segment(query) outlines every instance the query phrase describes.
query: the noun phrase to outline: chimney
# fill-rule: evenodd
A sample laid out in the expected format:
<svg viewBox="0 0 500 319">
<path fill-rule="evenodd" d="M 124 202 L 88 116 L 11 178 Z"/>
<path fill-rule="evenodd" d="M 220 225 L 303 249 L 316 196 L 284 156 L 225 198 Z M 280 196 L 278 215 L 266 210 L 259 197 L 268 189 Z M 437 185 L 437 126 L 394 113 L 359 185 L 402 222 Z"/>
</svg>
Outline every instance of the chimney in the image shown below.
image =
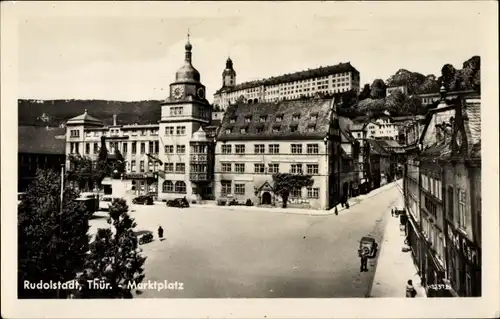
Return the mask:
<svg viewBox="0 0 500 319">
<path fill-rule="evenodd" d="M 113 116 L 113 126 L 116 126 L 118 124 L 116 122 L 117 116 L 115 113 Z"/>
</svg>

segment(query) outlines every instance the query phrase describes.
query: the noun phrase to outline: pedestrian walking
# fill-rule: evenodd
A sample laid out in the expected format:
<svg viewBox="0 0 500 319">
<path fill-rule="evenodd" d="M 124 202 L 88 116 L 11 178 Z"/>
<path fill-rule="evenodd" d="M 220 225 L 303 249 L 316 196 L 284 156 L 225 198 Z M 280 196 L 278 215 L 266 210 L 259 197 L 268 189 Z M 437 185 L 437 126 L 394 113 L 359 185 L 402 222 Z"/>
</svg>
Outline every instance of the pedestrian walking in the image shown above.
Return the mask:
<svg viewBox="0 0 500 319">
<path fill-rule="evenodd" d="M 415 298 L 415 297 L 417 293 L 415 288 L 414 287 L 412 283 L 412 280 L 408 280 L 406 287 L 406 297 L 409 298 Z"/>
<path fill-rule="evenodd" d="M 391 212 L 391 216 L 394 217 L 394 210 L 392 207 Z"/>
<path fill-rule="evenodd" d="M 158 235 L 161 241 L 162 238 L 163 240 L 163 235 L 164 231 L 162 227 L 160 225 L 158 228 Z"/>
<path fill-rule="evenodd" d="M 368 257 L 364 254 L 362 254 L 360 260 L 361 261 L 360 272 L 368 271 L 367 265 Z"/>
</svg>

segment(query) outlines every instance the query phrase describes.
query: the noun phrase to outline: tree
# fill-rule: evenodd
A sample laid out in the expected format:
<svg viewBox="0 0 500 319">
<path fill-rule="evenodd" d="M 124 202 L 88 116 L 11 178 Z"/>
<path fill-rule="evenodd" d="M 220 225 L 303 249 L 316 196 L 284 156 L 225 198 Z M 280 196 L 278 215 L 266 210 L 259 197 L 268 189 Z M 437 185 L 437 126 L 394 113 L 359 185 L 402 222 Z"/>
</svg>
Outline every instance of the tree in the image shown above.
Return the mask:
<svg viewBox="0 0 500 319">
<path fill-rule="evenodd" d="M 68 173 L 68 180 L 73 181 L 77 183 L 80 190 L 89 190 L 93 189 L 96 184 L 99 175 L 97 169 L 95 168 L 91 159 L 87 157 L 83 157 L 79 155 L 72 155 L 69 159 L 72 165 L 72 169 Z"/>
<path fill-rule="evenodd" d="M 425 76 L 417 72 L 412 72 L 405 69 L 400 69 L 386 81 L 388 87 L 404 86 L 407 88 L 408 94 L 412 95 L 420 93 L 420 87 L 424 82 L 426 78 Z"/>
<path fill-rule="evenodd" d="M 121 174 L 125 173 L 125 160 L 123 156 L 119 150 L 117 149 L 115 149 L 115 163 L 113 171 L 113 174 L 116 169 L 117 173 L 117 174 L 121 176 Z"/>
<path fill-rule="evenodd" d="M 360 101 L 370 97 L 371 93 L 371 89 L 369 84 L 365 84 L 362 91 L 361 92 L 359 96 L 359 99 Z"/>
<path fill-rule="evenodd" d="M 421 85 L 418 93 L 422 94 L 431 93 L 435 93 L 439 92 L 440 88 L 440 85 L 436 78 L 436 76 L 432 74 L 428 74 L 430 75 L 427 75 L 424 81 Z"/>
<path fill-rule="evenodd" d="M 293 189 L 301 189 L 304 187 L 308 187 L 312 186 L 314 182 L 311 176 L 307 175 L 298 174 L 282 173 L 273 174 L 274 192 L 282 198 L 282 207 L 286 209 L 289 196 Z"/>
<path fill-rule="evenodd" d="M 90 250 L 86 264 L 86 268 L 79 278 L 80 283 L 85 283 L 89 280 L 95 280 L 105 284 L 109 284 L 109 289 L 91 289 L 85 284 L 78 297 L 87 298 L 132 298 L 132 287 L 141 282 L 145 277 L 143 268 L 146 258 L 141 255 L 141 250 L 138 246 L 138 240 L 136 235 L 133 230 L 136 226 L 135 220 L 128 215 L 128 207 L 124 199 L 121 198 L 113 200 L 109 210 L 110 217 L 107 222 L 111 225 L 113 229 L 98 229 L 95 239 L 90 245 Z"/>
<path fill-rule="evenodd" d="M 75 279 L 77 273 L 83 269 L 89 242 L 88 230 L 89 226 L 89 219 L 92 213 L 87 210 L 84 205 L 75 201 L 78 195 L 71 187 L 65 186 L 63 194 L 62 213 L 60 197 L 60 175 L 50 170 L 39 170 L 33 182 L 28 188 L 26 195 L 18 207 L 18 298 L 48 298 L 65 297 L 65 291 L 59 291 L 52 289 L 24 289 L 24 282 L 37 283 L 42 281 L 46 284 L 50 281 L 63 283 Z"/>
<path fill-rule="evenodd" d="M 110 176 L 112 171 L 108 161 L 108 153 L 105 142 L 105 138 L 103 135 L 101 138 L 101 145 L 99 151 L 96 167 L 97 170 L 96 181 L 99 187 L 101 187 L 102 180 L 107 176 Z"/>
<path fill-rule="evenodd" d="M 386 94 L 386 85 L 384 81 L 380 79 L 375 79 L 372 84 L 371 86 L 371 90 L 370 97 L 374 99 L 380 99 L 385 98 Z"/>
</svg>

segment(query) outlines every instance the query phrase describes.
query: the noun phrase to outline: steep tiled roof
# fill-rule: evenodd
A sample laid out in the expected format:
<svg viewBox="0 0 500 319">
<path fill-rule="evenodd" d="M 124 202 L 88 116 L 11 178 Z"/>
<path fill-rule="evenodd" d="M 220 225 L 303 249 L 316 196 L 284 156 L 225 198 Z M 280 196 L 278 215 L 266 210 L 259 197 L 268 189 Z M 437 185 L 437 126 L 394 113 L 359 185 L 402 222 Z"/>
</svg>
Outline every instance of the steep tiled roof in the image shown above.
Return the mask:
<svg viewBox="0 0 500 319">
<path fill-rule="evenodd" d="M 450 157 L 451 155 L 451 146 L 448 140 L 447 143 L 442 143 L 431 146 L 423 151 L 422 151 L 421 155 L 421 159 L 424 160 L 429 160 L 431 161 L 441 159 L 446 159 Z"/>
<path fill-rule="evenodd" d="M 379 144 L 380 141 L 370 139 L 368 140 L 367 140 L 371 147 L 370 153 L 383 156 L 389 156 L 389 153 L 385 150 L 383 146 Z"/>
<path fill-rule="evenodd" d="M 270 139 L 293 139 L 322 138 L 328 135 L 330 120 L 330 110 L 331 100 L 323 99 L 302 100 L 284 101 L 267 103 L 247 104 L 243 103 L 235 104 L 229 106 L 222 121 L 221 128 L 218 134 L 217 140 L 247 140 Z M 247 128 L 247 132 L 241 131 Z"/>
<path fill-rule="evenodd" d="M 49 128 L 37 126 L 18 126 L 18 153 L 45 154 L 54 154 L 65 155 L 65 139 L 58 139 L 57 136 L 65 134 L 65 128 Z"/>
<path fill-rule="evenodd" d="M 481 132 L 481 107 L 480 100 L 476 99 L 474 100 L 466 100 L 466 102 L 464 110 L 464 114 L 466 117 L 464 124 L 470 151 L 472 153 L 468 155 L 475 157 L 480 156 Z M 480 151 L 478 152 L 474 152 L 474 147 Z"/>
<path fill-rule="evenodd" d="M 360 131 L 364 130 L 367 124 L 365 123 L 354 123 L 350 125 L 349 128 L 350 131 Z"/>
<path fill-rule="evenodd" d="M 215 94 L 222 92 L 230 92 L 260 86 L 265 86 L 272 85 L 289 82 L 317 77 L 326 76 L 330 74 L 344 72 L 349 72 L 360 73 L 348 62 L 346 63 L 341 63 L 336 65 L 316 68 L 315 69 L 305 70 L 297 72 L 255 81 L 245 82 L 237 85 L 231 88 L 223 88 L 218 90 Z"/>
</svg>

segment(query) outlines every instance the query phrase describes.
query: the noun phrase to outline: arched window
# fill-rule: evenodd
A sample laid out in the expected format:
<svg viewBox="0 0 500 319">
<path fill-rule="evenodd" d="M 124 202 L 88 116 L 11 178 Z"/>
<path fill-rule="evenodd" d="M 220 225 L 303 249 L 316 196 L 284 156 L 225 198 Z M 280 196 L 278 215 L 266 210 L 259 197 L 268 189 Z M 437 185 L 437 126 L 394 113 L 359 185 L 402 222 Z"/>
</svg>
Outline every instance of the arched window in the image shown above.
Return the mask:
<svg viewBox="0 0 500 319">
<path fill-rule="evenodd" d="M 180 193 L 185 194 L 186 192 L 186 185 L 184 181 L 177 181 L 175 184 L 175 191 L 176 193 Z"/>
<path fill-rule="evenodd" d="M 258 103 L 258 99 L 256 97 L 254 100 L 254 103 Z"/>
<path fill-rule="evenodd" d="M 174 191 L 174 186 L 172 182 L 172 181 L 167 180 L 163 182 L 162 188 L 162 192 L 165 193 L 169 193 Z"/>
</svg>

